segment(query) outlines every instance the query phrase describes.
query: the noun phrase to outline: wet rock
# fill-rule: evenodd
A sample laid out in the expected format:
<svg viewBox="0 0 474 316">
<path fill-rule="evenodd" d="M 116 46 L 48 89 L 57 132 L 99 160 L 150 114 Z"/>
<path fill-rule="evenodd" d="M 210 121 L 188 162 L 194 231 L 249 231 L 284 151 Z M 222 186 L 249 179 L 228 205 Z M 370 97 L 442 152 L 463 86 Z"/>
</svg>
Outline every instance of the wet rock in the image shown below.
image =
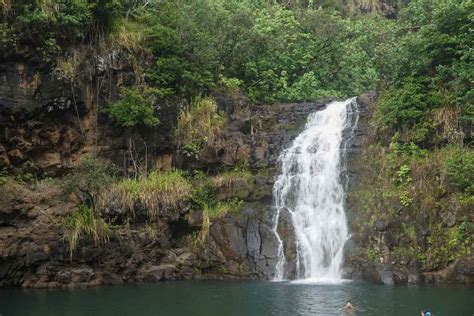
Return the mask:
<svg viewBox="0 0 474 316">
<path fill-rule="evenodd" d="M 107 285 L 118 285 L 123 284 L 123 280 L 122 277 L 117 274 L 111 273 L 105 273 L 103 276 L 102 284 Z"/>
<path fill-rule="evenodd" d="M 393 273 L 389 270 L 383 268 L 379 271 L 381 282 L 386 285 L 393 285 L 395 282 Z"/>
<path fill-rule="evenodd" d="M 280 209 L 280 214 L 277 229 L 278 233 L 280 237 L 283 241 L 283 250 L 286 261 L 285 269 L 286 277 L 290 279 L 294 279 L 297 273 L 296 269 L 297 255 L 297 250 L 296 237 L 292 220 L 292 216 L 287 208 Z"/>
<path fill-rule="evenodd" d="M 248 197 L 251 191 L 252 187 L 246 179 L 242 178 L 235 178 L 229 180 L 215 179 L 215 185 L 217 186 L 216 193 L 216 198 L 219 200 L 224 200 L 232 198 L 245 199 Z"/>
<path fill-rule="evenodd" d="M 61 137 L 60 131 L 56 129 L 52 129 L 52 130 L 45 131 L 42 136 L 48 140 L 51 144 L 56 145 L 57 145 Z"/>
<path fill-rule="evenodd" d="M 71 278 L 71 282 L 74 283 L 83 283 L 88 282 L 92 279 L 94 272 L 92 268 L 86 267 L 83 267 L 79 268 L 74 268 L 70 270 Z"/>
<path fill-rule="evenodd" d="M 440 214 L 443 222 L 447 227 L 452 227 L 456 225 L 456 212 L 454 211 L 445 211 Z"/>
<path fill-rule="evenodd" d="M 139 276 L 143 281 L 150 282 L 157 282 L 163 280 L 168 280 L 173 279 L 173 274 L 177 269 L 175 265 L 169 264 L 162 264 L 160 265 L 150 265 L 146 266 L 139 271 Z"/>
<path fill-rule="evenodd" d="M 43 289 L 48 288 L 48 286 L 49 282 L 44 281 L 40 280 L 38 281 L 33 285 L 31 286 L 34 288 L 39 289 Z"/>
<path fill-rule="evenodd" d="M 191 227 L 201 227 L 202 225 L 203 220 L 202 215 L 203 217 L 203 212 L 200 210 L 191 210 L 185 214 L 185 219 Z"/>
<path fill-rule="evenodd" d="M 408 280 L 408 276 L 405 272 L 401 271 L 395 270 L 392 275 L 393 283 L 399 285 L 407 284 Z"/>
<path fill-rule="evenodd" d="M 38 167 L 42 169 L 49 169 L 58 168 L 62 166 L 62 161 L 61 154 L 57 152 L 48 152 L 50 153 L 45 153 L 43 154 L 39 157 L 35 159 L 35 162 Z"/>
<path fill-rule="evenodd" d="M 415 271 L 416 272 L 410 272 L 407 277 L 407 283 L 410 284 L 419 284 L 423 282 L 423 279 L 421 274 Z"/>
<path fill-rule="evenodd" d="M 279 244 L 277 239 L 273 231 L 269 226 L 263 225 L 261 223 L 260 228 L 260 237 L 262 241 L 261 249 L 260 251 L 261 255 L 267 258 L 276 259 L 278 258 L 278 252 Z"/>
<path fill-rule="evenodd" d="M 255 178 L 255 185 L 251 193 L 251 199 L 257 201 L 262 201 L 268 203 L 267 205 L 271 204 L 272 196 L 272 190 L 273 186 L 274 178 L 273 176 L 267 176 L 257 175 Z"/>
<path fill-rule="evenodd" d="M 236 254 L 241 257 L 244 257 L 247 253 L 247 249 L 245 243 L 245 239 L 243 233 L 243 232 L 240 228 L 236 226 L 231 224 L 224 225 L 225 235 L 227 238 L 228 244 L 230 249 Z"/>
<path fill-rule="evenodd" d="M 386 232 L 382 234 L 383 242 L 389 248 L 394 246 L 397 245 L 397 240 L 395 236 L 390 232 Z"/>
<path fill-rule="evenodd" d="M 46 252 L 45 253 L 43 248 L 38 246 L 35 246 L 27 252 L 26 257 L 26 262 L 31 265 L 32 264 L 36 264 L 49 258 L 48 254 Z"/>
<path fill-rule="evenodd" d="M 364 262 L 362 262 L 360 266 L 356 269 L 360 272 L 362 280 L 363 280 L 374 283 L 380 284 L 384 284 L 380 271 L 375 265 Z"/>
<path fill-rule="evenodd" d="M 259 225 L 257 222 L 253 221 L 249 221 L 247 225 L 246 234 L 247 246 L 248 256 L 254 259 L 254 260 L 259 258 L 258 257 L 260 253 L 260 247 L 262 242 L 261 239 L 259 229 Z"/>
</svg>

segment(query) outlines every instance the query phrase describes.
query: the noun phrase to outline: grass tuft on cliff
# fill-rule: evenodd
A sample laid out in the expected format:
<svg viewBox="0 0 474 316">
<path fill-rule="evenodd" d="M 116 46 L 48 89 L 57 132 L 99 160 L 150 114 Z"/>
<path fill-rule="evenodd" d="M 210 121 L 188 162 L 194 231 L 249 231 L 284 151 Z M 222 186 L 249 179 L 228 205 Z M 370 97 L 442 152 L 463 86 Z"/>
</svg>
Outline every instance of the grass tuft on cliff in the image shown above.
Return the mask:
<svg viewBox="0 0 474 316">
<path fill-rule="evenodd" d="M 65 238 L 69 241 L 70 255 L 72 256 L 78 245 L 80 240 L 86 237 L 92 239 L 98 246 L 106 243 L 110 240 L 111 229 L 110 225 L 97 215 L 93 213 L 92 209 L 83 204 L 81 204 L 75 212 L 65 217 L 62 222 L 64 228 Z"/>
<path fill-rule="evenodd" d="M 161 208 L 176 208 L 182 203 L 191 198 L 192 190 L 192 185 L 185 177 L 182 171 L 175 170 L 167 172 L 152 172 L 146 177 L 142 177 L 138 179 L 129 179 L 123 180 L 114 185 L 109 195 L 132 212 L 137 204 L 139 204 L 146 208 L 148 213 L 151 218 L 155 217 Z"/>
</svg>

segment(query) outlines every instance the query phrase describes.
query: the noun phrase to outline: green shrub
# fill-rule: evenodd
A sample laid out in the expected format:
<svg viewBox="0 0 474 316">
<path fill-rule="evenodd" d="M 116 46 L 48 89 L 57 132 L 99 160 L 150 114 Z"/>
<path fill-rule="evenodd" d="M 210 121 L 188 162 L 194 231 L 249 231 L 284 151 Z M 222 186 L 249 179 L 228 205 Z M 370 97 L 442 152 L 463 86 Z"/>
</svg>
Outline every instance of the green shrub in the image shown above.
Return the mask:
<svg viewBox="0 0 474 316">
<path fill-rule="evenodd" d="M 8 55 L 14 53 L 15 49 L 16 49 L 15 44 L 16 46 L 16 36 L 13 28 L 7 23 L 0 23 L 0 46 L 2 57 L 6 57 Z"/>
<path fill-rule="evenodd" d="M 193 176 L 193 186 L 192 201 L 195 206 L 201 209 L 204 209 L 210 205 L 214 205 L 217 201 L 215 195 L 215 185 L 210 177 L 209 177 L 201 171 L 196 170 Z"/>
<path fill-rule="evenodd" d="M 383 92 L 377 102 L 376 114 L 378 123 L 385 128 L 390 128 L 399 129 L 403 127 L 411 127 L 422 120 L 423 117 L 427 114 L 428 110 L 437 106 L 436 102 L 430 97 L 429 93 L 424 84 L 410 79 L 398 88 L 389 88 Z"/>
<path fill-rule="evenodd" d="M 408 207 L 409 206 L 413 203 L 414 199 L 411 197 L 410 192 L 406 191 L 402 191 L 402 192 L 399 196 L 400 202 L 404 207 Z"/>
<path fill-rule="evenodd" d="M 155 126 L 159 124 L 159 120 L 155 115 L 155 109 L 154 104 L 157 93 L 162 92 L 157 89 L 134 87 L 126 88 L 121 89 L 119 100 L 109 105 L 106 111 L 109 115 L 112 118 L 122 126 L 125 127 L 134 127 L 139 125 L 150 126 Z"/>
<path fill-rule="evenodd" d="M 411 182 L 410 171 L 411 173 L 410 167 L 404 164 L 403 166 L 402 164 L 397 172 L 397 176 L 396 180 L 398 184 L 403 184 L 409 182 Z"/>
<path fill-rule="evenodd" d="M 451 155 L 447 158 L 445 162 L 445 166 L 447 173 L 449 177 L 449 181 L 453 187 L 459 190 L 459 191 L 473 195 L 474 193 L 474 150 L 468 149 L 457 148 L 452 151 Z"/>
<path fill-rule="evenodd" d="M 14 14 L 7 19 L 12 25 L 15 32 L 16 47 L 32 47 L 42 56 L 45 61 L 49 62 L 59 54 L 63 48 L 67 48 L 70 45 L 84 41 L 91 33 L 94 23 L 93 11 L 94 5 L 86 1 L 78 0 L 71 1 L 59 0 L 54 0 L 50 1 L 29 1 L 29 5 L 21 1 L 14 4 L 13 9 Z"/>
<path fill-rule="evenodd" d="M 369 247 L 366 252 L 366 256 L 369 262 L 373 263 L 377 263 L 377 260 L 379 256 L 377 252 L 374 248 L 370 247 Z"/>
<path fill-rule="evenodd" d="M 169 88 L 178 95 L 188 98 L 217 91 L 241 90 L 252 100 L 261 102 L 313 100 L 322 96 L 344 96 L 355 95 L 375 87 L 379 78 L 376 67 L 377 58 L 375 50 L 379 43 L 386 41 L 385 28 L 389 20 L 373 17 L 361 17 L 357 20 L 345 19 L 331 9 L 322 11 L 316 3 L 304 5 L 283 5 L 281 1 L 276 2 L 260 1 L 189 1 L 181 2 L 175 0 L 154 3 L 153 14 L 145 15 L 150 49 L 156 57 L 156 62 L 149 72 L 149 77 L 157 86 Z"/>
<path fill-rule="evenodd" d="M 222 181 L 231 181 L 237 177 L 248 177 L 249 180 L 251 175 L 241 172 L 231 172 L 225 173 L 213 178 L 207 177 L 204 173 L 197 171 L 193 177 L 194 189 L 192 196 L 192 200 L 195 206 L 203 210 L 206 215 L 206 220 L 213 220 L 221 217 L 228 213 L 236 213 L 240 208 L 242 201 L 238 198 L 230 198 L 223 201 L 218 201 L 215 194 L 216 186 L 222 185 Z"/>
<path fill-rule="evenodd" d="M 218 112 L 216 101 L 209 97 L 204 98 L 198 98 L 194 99 L 190 106 L 180 114 L 175 131 L 175 140 L 178 146 L 187 156 L 197 156 L 207 143 L 211 143 L 212 144 L 220 133 L 226 122 L 226 118 Z"/>
<path fill-rule="evenodd" d="M 83 204 L 81 204 L 76 211 L 64 218 L 62 222 L 65 235 L 69 243 L 70 252 L 71 258 L 81 239 L 85 238 L 89 238 L 93 240 L 97 246 L 103 245 L 109 241 L 111 232 L 111 228 L 109 224 L 104 221 L 104 220 L 94 213 L 92 209 Z"/>
<path fill-rule="evenodd" d="M 440 224 L 435 225 L 432 229 L 430 237 L 428 238 L 429 246 L 427 252 L 426 268 L 430 270 L 436 270 L 445 267 L 456 259 L 462 256 L 469 255 L 470 253 L 471 238 L 473 231 L 472 223 L 465 219 L 464 222 L 454 227 L 448 229 Z"/>
<path fill-rule="evenodd" d="M 81 160 L 71 175 L 66 176 L 64 179 L 64 188 L 67 193 L 76 192 L 87 195 L 88 202 L 95 211 L 97 204 L 101 199 L 101 194 L 104 188 L 105 188 L 116 180 L 118 171 L 114 165 L 102 159 L 89 156 L 87 156 Z"/>
</svg>

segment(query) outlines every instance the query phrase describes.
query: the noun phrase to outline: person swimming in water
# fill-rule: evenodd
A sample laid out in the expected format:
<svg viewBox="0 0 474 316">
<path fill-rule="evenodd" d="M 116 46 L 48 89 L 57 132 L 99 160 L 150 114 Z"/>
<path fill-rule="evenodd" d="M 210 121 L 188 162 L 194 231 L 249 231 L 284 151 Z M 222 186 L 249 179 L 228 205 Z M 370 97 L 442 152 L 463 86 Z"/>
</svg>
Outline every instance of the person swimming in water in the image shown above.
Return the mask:
<svg viewBox="0 0 474 316">
<path fill-rule="evenodd" d="M 422 316 L 431 316 L 432 315 L 429 311 L 425 309 L 426 310 L 422 310 L 421 313 Z"/>
<path fill-rule="evenodd" d="M 354 308 L 354 307 L 348 299 L 343 307 L 343 310 L 347 313 L 351 313 Z"/>
</svg>

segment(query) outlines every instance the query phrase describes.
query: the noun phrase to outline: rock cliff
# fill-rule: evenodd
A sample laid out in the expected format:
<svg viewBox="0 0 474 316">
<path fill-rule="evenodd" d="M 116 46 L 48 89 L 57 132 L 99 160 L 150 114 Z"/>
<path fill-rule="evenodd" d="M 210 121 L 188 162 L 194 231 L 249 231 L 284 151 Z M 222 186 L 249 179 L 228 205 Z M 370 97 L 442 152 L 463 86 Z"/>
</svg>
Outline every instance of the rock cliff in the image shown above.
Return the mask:
<svg viewBox="0 0 474 316">
<path fill-rule="evenodd" d="M 0 64 L 0 167 L 2 171 L 0 198 L 0 286 L 18 286 L 40 288 L 51 288 L 179 279 L 222 278 L 272 279 L 277 261 L 278 243 L 273 233 L 272 189 L 280 153 L 301 130 L 309 113 L 323 107 L 330 100 L 320 100 L 315 103 L 251 105 L 244 99 L 216 96 L 220 109 L 227 114 L 228 122 L 220 142 L 206 147 L 199 160 L 176 153 L 172 137 L 177 115 L 177 108 L 164 103 L 159 108 L 162 125 L 152 130 L 122 132 L 97 109 L 116 94 L 115 87 L 97 91 L 96 82 L 112 87 L 127 80 L 126 61 L 107 77 L 99 72 L 91 74 L 93 79 L 73 87 L 63 80 L 30 61 L 14 61 Z M 130 172 L 133 151 L 155 169 L 168 170 L 177 167 L 187 170 L 200 169 L 212 174 L 222 167 L 235 165 L 240 158 L 245 156 L 252 178 L 240 178 L 218 185 L 216 196 L 219 200 L 235 196 L 244 201 L 240 211 L 211 221 L 205 239 L 198 242 L 196 236 L 204 229 L 203 212 L 188 203 L 177 208 L 163 209 L 152 223 L 136 209 L 137 216 L 121 224 L 105 245 L 98 245 L 87 239 L 81 240 L 76 251 L 71 255 L 64 233 L 62 219 L 77 208 L 81 197 L 73 194 L 66 194 L 61 183 L 54 180 L 69 174 L 80 160 L 91 153 L 109 160 L 120 166 L 125 174 Z M 474 271 L 472 257 L 463 257 L 442 271 L 423 272 L 415 265 L 391 261 L 389 256 L 382 257 L 378 263 L 368 259 L 369 240 L 376 240 L 380 249 L 389 251 L 403 244 L 403 240 L 395 237 L 401 226 L 396 223 L 380 220 L 361 224 L 360 198 L 349 195 L 347 203 L 347 214 L 353 237 L 346 245 L 346 277 L 388 284 L 400 283 L 449 282 L 472 284 Z M 347 152 L 347 167 L 344 173 L 350 191 L 362 183 L 367 175 L 360 166 L 361 158 L 370 144 L 368 124 L 375 95 L 369 94 L 358 98 L 360 114 L 359 123 Z M 283 211 L 277 229 L 284 238 L 284 249 L 290 276 L 294 273 L 296 247 L 289 216 Z M 105 213 L 105 217 L 113 222 L 117 214 Z M 361 238 L 362 225 L 368 232 Z"/>
<path fill-rule="evenodd" d="M 176 155 L 170 134 L 178 113 L 164 105 L 160 110 L 163 123 L 154 131 L 141 131 L 144 145 L 138 144 L 134 150 L 145 153 L 153 166 L 163 171 L 176 167 L 187 169 L 199 168 L 211 172 L 224 164 L 233 165 L 235 156 L 247 155 L 252 179 L 242 179 L 218 187 L 217 197 L 237 196 L 244 201 L 241 212 L 212 221 L 205 242 L 197 244 L 193 238 L 203 228 L 202 212 L 186 204 L 177 209 L 164 209 L 152 224 L 157 235 L 150 231 L 148 219 L 139 215 L 121 229 L 103 247 L 87 239 L 81 241 L 76 251 L 71 255 L 63 230 L 62 219 L 76 209 L 80 198 L 74 194 L 66 194 L 57 178 L 68 174 L 82 157 L 92 153 L 111 160 L 118 165 L 129 165 L 130 133 L 125 135 L 97 111 L 98 104 L 106 97 L 96 92 L 91 84 L 72 88 L 63 81 L 28 62 L 14 62 L 1 65 L 1 100 L 0 144 L 3 175 L 0 203 L 0 285 L 42 288 L 50 288 L 189 278 L 271 278 L 276 262 L 277 242 L 272 231 L 272 188 L 279 153 L 297 134 L 302 127 L 308 114 L 323 106 L 328 100 L 301 104 L 249 105 L 243 100 L 231 100 L 218 97 L 219 105 L 229 118 L 223 141 L 219 146 L 206 148 L 200 161 Z M 116 84 L 118 78 L 112 78 L 110 83 Z"/>
</svg>

